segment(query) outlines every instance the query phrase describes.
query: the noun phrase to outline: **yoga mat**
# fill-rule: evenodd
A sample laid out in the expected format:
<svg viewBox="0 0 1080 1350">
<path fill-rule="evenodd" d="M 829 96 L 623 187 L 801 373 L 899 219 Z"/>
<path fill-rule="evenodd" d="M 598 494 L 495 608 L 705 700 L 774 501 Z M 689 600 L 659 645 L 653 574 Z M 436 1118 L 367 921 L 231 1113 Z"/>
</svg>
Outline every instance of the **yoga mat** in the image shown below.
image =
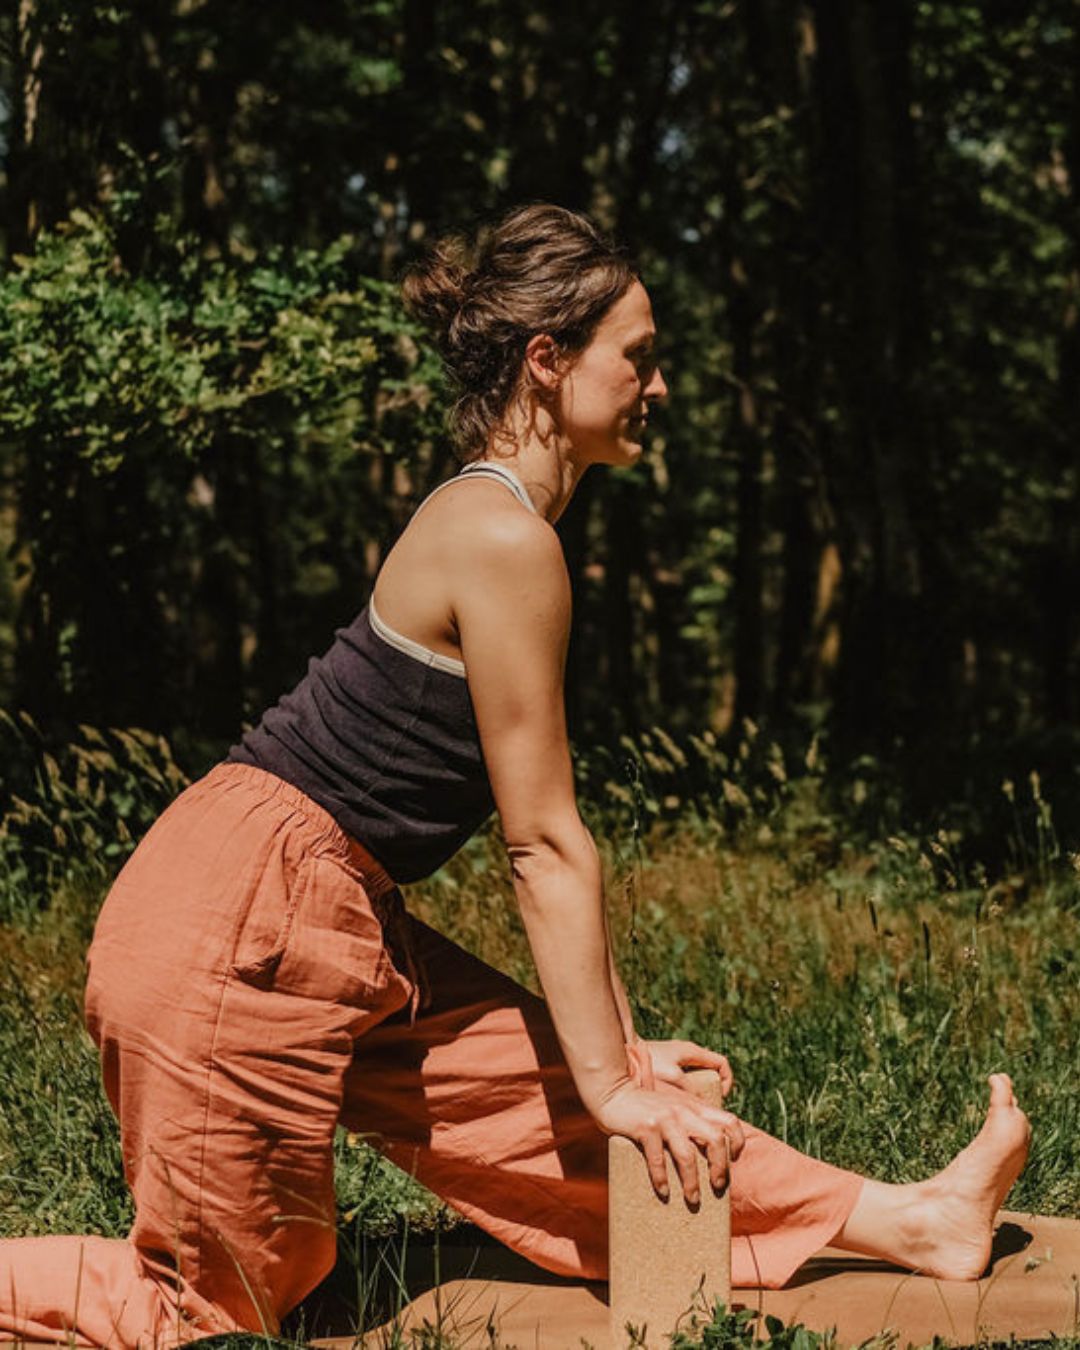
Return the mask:
<svg viewBox="0 0 1080 1350">
<path fill-rule="evenodd" d="M 954 1345 L 1066 1335 L 1080 1332 L 1080 1221 L 1001 1212 L 991 1265 L 985 1277 L 975 1282 L 947 1282 L 914 1275 L 878 1261 L 827 1249 L 804 1266 L 786 1289 L 775 1291 L 735 1288 L 732 1303 L 822 1332 L 835 1326 L 841 1347 L 853 1347 L 889 1329 L 897 1334 L 899 1347 L 928 1344 L 935 1335 Z M 395 1315 L 368 1316 L 362 1340 L 346 1332 L 355 1325 L 359 1305 L 354 1274 L 341 1266 L 332 1287 L 329 1283 L 302 1305 L 310 1343 L 325 1350 L 374 1350 L 389 1343 L 395 1323 L 403 1334 L 439 1327 L 465 1350 L 489 1350 L 493 1344 L 538 1350 L 582 1350 L 582 1342 L 597 1350 L 624 1350 L 629 1338 L 610 1335 L 606 1285 L 566 1281 L 548 1275 L 496 1244 L 480 1241 L 464 1243 L 448 1240 L 438 1251 L 414 1243 L 404 1263 L 387 1255 L 376 1300 L 388 1301 L 387 1282 L 415 1293 Z M 282 1333 L 289 1336 L 296 1324 L 297 1313 L 286 1322 Z"/>
<path fill-rule="evenodd" d="M 884 1263 L 827 1249 L 804 1266 L 787 1288 L 777 1291 L 733 1289 L 732 1303 L 821 1331 L 836 1327 L 840 1345 L 853 1347 L 889 1329 L 897 1333 L 899 1346 L 925 1345 L 936 1335 L 953 1345 L 970 1345 L 981 1340 L 1034 1339 L 1080 1331 L 1080 1221 L 1001 1212 L 991 1265 L 985 1278 L 971 1282 L 949 1282 L 914 1275 Z M 472 1253 L 443 1252 L 441 1282 L 413 1299 L 394 1317 L 369 1332 L 362 1345 L 371 1348 L 388 1343 L 395 1320 L 403 1332 L 415 1332 L 427 1325 L 453 1335 L 465 1350 L 498 1344 L 547 1350 L 581 1350 L 583 1340 L 595 1350 L 620 1350 L 629 1343 L 626 1335 L 614 1339 L 609 1332 L 606 1286 L 561 1281 L 538 1272 L 528 1279 L 519 1258 L 476 1247 Z M 347 1350 L 356 1343 L 350 1336 L 317 1338 L 313 1343 L 328 1350 Z M 456 1271 L 463 1258 L 473 1263 L 469 1274 Z"/>
</svg>

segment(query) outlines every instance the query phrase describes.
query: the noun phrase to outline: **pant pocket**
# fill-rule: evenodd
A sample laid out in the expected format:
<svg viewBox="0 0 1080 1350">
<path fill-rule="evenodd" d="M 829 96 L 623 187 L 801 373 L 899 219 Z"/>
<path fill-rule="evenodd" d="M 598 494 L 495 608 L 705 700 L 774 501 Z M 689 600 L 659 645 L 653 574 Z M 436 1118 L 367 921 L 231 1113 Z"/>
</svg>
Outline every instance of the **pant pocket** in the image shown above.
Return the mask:
<svg viewBox="0 0 1080 1350">
<path fill-rule="evenodd" d="M 291 867 L 286 859 L 275 859 L 279 866 L 264 870 L 254 890 L 238 931 L 229 974 L 246 982 L 267 987 L 273 982 L 290 942 L 297 914 L 302 908 L 316 858 L 305 855 Z"/>
<path fill-rule="evenodd" d="M 393 965 L 380 919 L 359 876 L 345 862 L 332 854 L 313 857 L 305 871 L 302 897 L 274 975 L 274 988 L 280 992 L 343 1004 L 370 1011 L 381 1009 L 387 998 L 396 999 L 396 984 L 403 983 Z M 397 1001 L 403 1002 L 408 992 L 406 988 Z"/>
<path fill-rule="evenodd" d="M 290 885 L 271 897 L 261 896 L 243 927 L 230 975 L 266 991 L 356 1009 L 359 1025 L 377 1021 L 406 1004 L 413 993 L 410 981 L 396 969 L 378 916 L 361 879 L 344 861 L 332 854 L 305 854 Z"/>
</svg>

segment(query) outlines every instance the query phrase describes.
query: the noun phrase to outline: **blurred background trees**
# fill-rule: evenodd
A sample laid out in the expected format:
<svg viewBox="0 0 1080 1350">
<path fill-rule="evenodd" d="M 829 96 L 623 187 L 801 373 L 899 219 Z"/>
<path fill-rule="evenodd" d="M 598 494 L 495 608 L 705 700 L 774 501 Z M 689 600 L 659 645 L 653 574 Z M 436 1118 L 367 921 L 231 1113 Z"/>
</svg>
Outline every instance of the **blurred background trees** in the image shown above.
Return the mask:
<svg viewBox="0 0 1080 1350">
<path fill-rule="evenodd" d="M 872 0 L 659 0 L 641 7 L 555 0 L 541 8 L 482 0 L 339 0 L 334 4 L 14 0 L 0 19 L 0 242 L 0 699 L 60 733 L 78 722 L 138 724 L 215 752 L 299 674 L 364 601 L 378 563 L 418 497 L 449 469 L 436 368 L 395 302 L 394 278 L 430 239 L 527 199 L 549 199 L 590 212 L 634 249 L 654 297 L 671 399 L 634 471 L 590 475 L 562 525 L 577 597 L 569 692 L 575 735 L 591 743 L 660 723 L 679 732 L 755 721 L 827 731 L 840 750 L 918 766 L 915 788 L 957 790 L 977 749 L 1016 746 L 1076 781 L 1080 459 L 1080 2 L 879 4 Z"/>
</svg>

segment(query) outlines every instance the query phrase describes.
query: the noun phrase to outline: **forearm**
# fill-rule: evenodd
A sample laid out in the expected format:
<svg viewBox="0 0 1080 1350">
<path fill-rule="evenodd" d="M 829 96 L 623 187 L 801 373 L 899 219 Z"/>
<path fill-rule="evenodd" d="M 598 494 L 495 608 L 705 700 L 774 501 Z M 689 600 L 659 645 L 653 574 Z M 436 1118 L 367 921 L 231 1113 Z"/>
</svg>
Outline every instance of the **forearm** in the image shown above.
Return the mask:
<svg viewBox="0 0 1080 1350">
<path fill-rule="evenodd" d="M 637 1041 L 638 1037 L 634 1024 L 632 1010 L 625 987 L 615 961 L 609 921 L 605 911 L 605 929 L 608 952 L 608 961 L 609 975 L 625 1042 L 629 1045 Z"/>
<path fill-rule="evenodd" d="M 583 826 L 544 844 L 510 849 L 516 894 L 536 966 L 557 1034 L 577 1089 L 587 1109 L 594 1114 L 617 1088 L 629 1078 L 623 1019 L 618 1001 L 603 906 L 600 864 L 591 838 Z M 625 1002 L 620 981 L 617 987 Z"/>
</svg>

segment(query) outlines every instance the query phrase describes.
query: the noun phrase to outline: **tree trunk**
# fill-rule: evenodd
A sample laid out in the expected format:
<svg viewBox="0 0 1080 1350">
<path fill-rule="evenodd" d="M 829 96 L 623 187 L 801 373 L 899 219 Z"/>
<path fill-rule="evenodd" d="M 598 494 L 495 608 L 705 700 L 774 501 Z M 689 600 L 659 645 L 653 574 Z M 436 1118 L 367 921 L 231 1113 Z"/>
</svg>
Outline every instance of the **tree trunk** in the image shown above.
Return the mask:
<svg viewBox="0 0 1080 1350">
<path fill-rule="evenodd" d="M 940 663 L 930 645 L 923 555 L 910 510 L 911 484 L 919 484 L 921 511 L 936 487 L 926 477 L 917 452 L 920 418 L 911 365 L 919 326 L 917 253 L 904 236 L 917 230 L 910 208 L 916 189 L 907 106 L 910 35 L 906 18 L 869 0 L 815 0 L 822 243 L 828 258 L 835 309 L 830 342 L 843 413 L 830 474 L 843 568 L 843 618 L 837 713 L 841 728 L 853 742 L 881 742 L 926 731 L 927 698 L 942 675 L 927 688 L 928 672 Z"/>
<path fill-rule="evenodd" d="M 730 433 L 732 449 L 737 459 L 735 575 L 735 644 L 736 718 L 758 718 L 764 700 L 763 519 L 763 457 L 755 383 L 753 346 L 756 316 L 742 238 L 745 209 L 744 173 L 737 122 L 728 100 L 720 106 L 728 150 L 720 176 L 724 207 L 719 242 L 723 262 L 722 284 L 732 351 L 731 376 L 734 389 Z"/>
<path fill-rule="evenodd" d="M 1043 653 L 1045 692 L 1048 718 L 1052 724 L 1074 724 L 1080 714 L 1075 666 L 1078 623 L 1077 583 L 1080 576 L 1080 529 L 1077 524 L 1080 507 L 1080 224 L 1080 76 L 1075 75 L 1080 57 L 1080 12 L 1074 5 L 1073 60 L 1071 65 L 1074 75 L 1070 123 L 1065 144 L 1069 207 L 1064 214 L 1071 236 L 1072 264 L 1058 347 L 1058 403 L 1052 484 L 1055 490 L 1050 507 L 1050 537 L 1043 567 Z"/>
<path fill-rule="evenodd" d="M 380 253 L 382 277 L 391 278 L 398 270 L 403 242 L 397 222 L 398 211 L 397 184 L 407 205 L 410 222 L 418 236 L 439 228 L 445 166 L 431 129 L 437 120 L 443 86 L 437 62 L 436 7 L 430 0 L 405 0 L 402 29 L 402 69 L 401 114 L 389 131 L 386 157 L 387 183 L 380 209 L 384 232 Z"/>
<path fill-rule="evenodd" d="M 9 208 L 7 239 L 9 253 L 27 251 L 40 227 L 43 212 L 41 198 L 45 168 L 41 151 L 42 75 L 45 53 L 45 38 L 36 0 L 19 0 L 15 22 L 15 54 L 12 85 L 17 101 L 10 120 L 11 134 L 7 165 Z"/>
<path fill-rule="evenodd" d="M 810 145 L 795 139 L 813 107 L 809 65 L 813 55 L 813 22 L 804 5 L 793 10 L 788 0 L 767 0 L 745 5 L 749 60 L 765 114 L 790 119 L 793 162 L 786 162 L 771 192 L 777 236 L 769 258 L 775 277 L 776 309 L 784 319 L 776 325 L 771 356 L 777 384 L 776 410 L 771 425 L 776 477 L 775 499 L 782 544 L 775 663 L 767 705 L 781 719 L 793 703 L 819 698 L 828 692 L 832 673 L 816 620 L 821 558 L 830 536 L 822 450 L 824 431 L 818 414 L 823 399 L 821 314 L 825 305 L 819 262 L 812 243 L 814 201 L 808 164 Z"/>
<path fill-rule="evenodd" d="M 228 197 L 226 171 L 228 131 L 235 109 L 236 90 L 226 73 L 218 69 L 218 54 L 207 46 L 189 66 L 180 116 L 187 144 L 182 177 L 182 224 L 220 251 L 227 249 L 229 237 Z"/>
</svg>

